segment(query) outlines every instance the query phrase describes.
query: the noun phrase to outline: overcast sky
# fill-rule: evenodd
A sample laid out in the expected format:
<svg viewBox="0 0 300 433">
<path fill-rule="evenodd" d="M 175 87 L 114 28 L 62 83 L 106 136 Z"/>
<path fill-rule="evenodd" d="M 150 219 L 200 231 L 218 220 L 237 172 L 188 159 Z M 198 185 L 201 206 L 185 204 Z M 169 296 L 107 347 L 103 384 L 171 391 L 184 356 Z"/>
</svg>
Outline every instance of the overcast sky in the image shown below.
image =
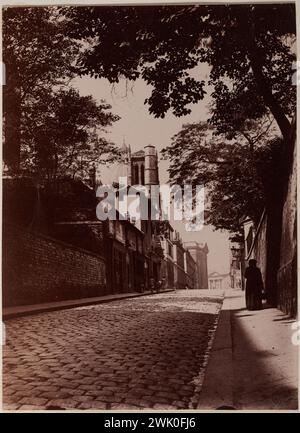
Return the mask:
<svg viewBox="0 0 300 433">
<path fill-rule="evenodd" d="M 121 146 L 124 139 L 126 144 L 130 144 L 133 152 L 139 150 L 148 144 L 154 144 L 159 152 L 171 143 L 172 136 L 179 132 L 183 124 L 204 120 L 208 119 L 208 105 L 210 101 L 210 89 L 207 89 L 207 94 L 204 99 L 197 104 L 191 105 L 192 114 L 178 118 L 169 112 L 164 119 L 155 119 L 148 111 L 148 106 L 144 104 L 144 100 L 149 96 L 151 89 L 141 80 L 128 84 L 126 89 L 126 81 L 121 81 L 115 88 L 105 79 L 94 79 L 87 77 L 73 79 L 72 85 L 78 89 L 82 95 L 92 95 L 96 100 L 105 99 L 112 107 L 112 112 L 122 117 L 110 128 L 107 138 Z M 207 225 L 199 232 L 187 232 L 182 222 L 172 221 L 173 227 L 179 231 L 184 241 L 194 240 L 200 242 L 207 242 L 209 250 L 208 261 L 209 271 L 229 272 L 229 247 L 228 236 L 227 232 L 214 231 L 212 227 Z M 101 178 L 104 183 L 108 183 L 118 178 L 118 166 L 101 169 Z M 168 161 L 159 161 L 159 167 L 160 183 L 168 183 Z M 207 77 L 208 70 L 204 65 L 196 69 L 193 74 L 202 80 Z"/>
</svg>

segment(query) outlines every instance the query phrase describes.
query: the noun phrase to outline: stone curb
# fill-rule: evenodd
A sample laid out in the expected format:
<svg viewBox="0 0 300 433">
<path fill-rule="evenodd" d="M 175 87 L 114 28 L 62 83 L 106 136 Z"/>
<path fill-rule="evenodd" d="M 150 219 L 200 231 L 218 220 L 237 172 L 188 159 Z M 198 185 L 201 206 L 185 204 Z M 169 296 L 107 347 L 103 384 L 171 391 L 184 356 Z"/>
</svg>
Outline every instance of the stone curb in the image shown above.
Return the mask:
<svg viewBox="0 0 300 433">
<path fill-rule="evenodd" d="M 233 344 L 232 337 L 231 314 L 229 307 L 230 298 L 225 297 L 221 311 L 215 336 L 203 383 L 197 408 L 197 410 L 225 410 L 234 409 L 233 384 Z"/>
</svg>

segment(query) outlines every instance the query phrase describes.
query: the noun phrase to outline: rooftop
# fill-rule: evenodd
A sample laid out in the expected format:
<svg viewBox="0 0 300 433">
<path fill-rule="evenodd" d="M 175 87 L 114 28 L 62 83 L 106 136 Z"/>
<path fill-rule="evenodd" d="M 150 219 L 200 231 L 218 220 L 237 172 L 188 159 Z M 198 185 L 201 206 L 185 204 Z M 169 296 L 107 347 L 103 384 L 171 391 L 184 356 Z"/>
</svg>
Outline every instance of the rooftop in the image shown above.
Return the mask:
<svg viewBox="0 0 300 433">
<path fill-rule="evenodd" d="M 209 252 L 208 247 L 206 242 L 200 243 L 199 243 L 195 241 L 187 241 L 185 242 L 184 243 L 184 247 L 187 249 L 194 249 L 198 248 L 208 253 Z"/>
<path fill-rule="evenodd" d="M 141 150 L 137 151 L 131 154 L 133 155 L 130 156 L 135 157 L 144 157 L 145 155 L 145 154 L 144 150 Z"/>
</svg>

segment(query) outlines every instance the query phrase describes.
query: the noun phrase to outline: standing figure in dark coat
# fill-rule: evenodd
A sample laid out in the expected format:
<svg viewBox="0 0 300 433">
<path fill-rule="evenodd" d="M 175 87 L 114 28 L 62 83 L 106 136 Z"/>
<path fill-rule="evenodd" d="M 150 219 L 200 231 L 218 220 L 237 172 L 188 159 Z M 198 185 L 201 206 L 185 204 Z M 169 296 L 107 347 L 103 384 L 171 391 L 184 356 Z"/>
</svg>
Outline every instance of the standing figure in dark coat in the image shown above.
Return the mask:
<svg viewBox="0 0 300 433">
<path fill-rule="evenodd" d="M 261 273 L 260 269 L 256 265 L 256 260 L 251 259 L 247 268 L 245 272 L 245 277 L 247 281 L 246 284 L 246 289 L 245 293 L 246 299 L 246 306 L 248 310 L 257 310 L 262 309 L 262 302 L 263 282 Z"/>
</svg>

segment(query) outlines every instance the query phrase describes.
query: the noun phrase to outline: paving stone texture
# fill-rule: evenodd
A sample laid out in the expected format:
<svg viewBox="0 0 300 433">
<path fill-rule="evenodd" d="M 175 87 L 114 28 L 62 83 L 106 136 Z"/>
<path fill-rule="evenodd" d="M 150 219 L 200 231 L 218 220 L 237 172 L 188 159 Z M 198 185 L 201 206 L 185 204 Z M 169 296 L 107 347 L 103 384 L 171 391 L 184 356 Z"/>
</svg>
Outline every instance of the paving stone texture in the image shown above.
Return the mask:
<svg viewBox="0 0 300 433">
<path fill-rule="evenodd" d="M 3 410 L 43 410 L 47 409 L 86 410 L 192 409 L 197 407 L 198 397 L 211 343 L 222 302 L 222 295 L 206 291 L 188 290 L 117 301 L 106 304 L 82 307 L 40 314 L 8 320 L 5 325 L 6 341 L 3 347 Z"/>
</svg>

